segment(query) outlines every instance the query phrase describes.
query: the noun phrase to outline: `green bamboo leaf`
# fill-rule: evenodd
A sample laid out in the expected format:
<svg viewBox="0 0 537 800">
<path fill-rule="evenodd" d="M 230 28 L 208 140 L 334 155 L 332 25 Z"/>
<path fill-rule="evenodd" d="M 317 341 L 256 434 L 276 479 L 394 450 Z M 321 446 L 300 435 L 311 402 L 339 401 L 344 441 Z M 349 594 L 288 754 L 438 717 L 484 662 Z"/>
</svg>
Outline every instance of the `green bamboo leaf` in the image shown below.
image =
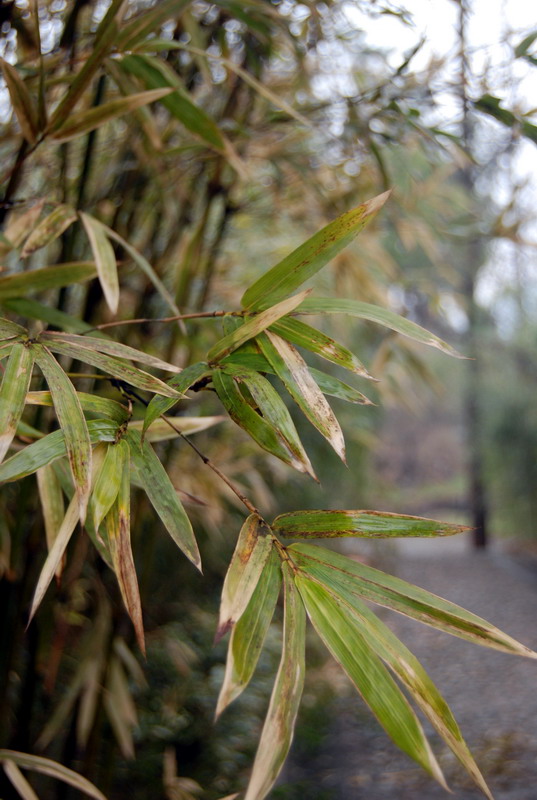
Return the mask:
<svg viewBox="0 0 537 800">
<path fill-rule="evenodd" d="M 296 543 L 289 548 L 294 562 L 302 569 L 309 571 L 323 564 L 339 571 L 339 580 L 344 582 L 350 591 L 365 600 L 393 610 L 443 631 L 472 642 L 505 652 L 537 658 L 537 654 L 483 619 L 458 606 L 414 585 L 321 547 L 303 543 Z"/>
<path fill-rule="evenodd" d="M 296 457 L 272 425 L 268 422 L 249 405 L 241 393 L 234 379 L 221 370 L 214 370 L 212 377 L 215 389 L 224 407 L 233 421 L 249 434 L 260 447 L 288 464 L 300 472 L 305 472 L 307 468 L 304 462 Z"/>
<path fill-rule="evenodd" d="M 266 273 L 247 290 L 242 299 L 242 303 L 245 308 L 254 309 L 264 308 L 285 298 L 315 274 L 355 238 L 369 220 L 374 217 L 388 199 L 390 192 L 386 192 L 342 215 L 314 235 Z"/>
<path fill-rule="evenodd" d="M 208 363 L 216 363 L 249 340 L 255 337 L 279 319 L 294 310 L 310 291 L 302 292 L 275 305 L 256 315 L 230 333 L 225 336 L 211 348 L 207 355 Z"/>
<path fill-rule="evenodd" d="M 190 435 L 207 429 L 226 420 L 228 418 L 222 414 L 217 416 L 208 416 L 192 417 L 188 416 L 164 417 L 153 422 L 145 434 L 145 438 L 150 442 L 166 441 L 178 437 L 180 432 L 184 435 Z M 142 432 L 144 424 L 144 420 L 134 420 L 129 423 L 129 428 Z"/>
<path fill-rule="evenodd" d="M 339 424 L 332 410 L 312 376 L 306 363 L 294 347 L 276 334 L 268 331 L 256 338 L 262 352 L 274 369 L 277 375 L 281 379 L 289 393 L 308 419 L 327 440 L 342 460 L 346 464 L 344 437 Z"/>
<path fill-rule="evenodd" d="M 132 621 L 140 649 L 145 656 L 145 641 L 140 597 L 130 538 L 130 456 L 129 445 L 125 439 L 121 439 L 117 444 L 109 447 L 108 452 L 112 450 L 117 451 L 115 455 L 116 464 L 119 469 L 118 491 L 105 520 L 106 526 L 107 541 L 112 559 L 113 568 L 117 578 L 124 604 Z M 103 476 L 106 460 L 99 474 L 99 479 Z M 96 529 L 98 526 L 95 514 L 94 518 Z M 101 505 L 99 513 L 103 510 Z M 111 464 L 106 464 L 109 469 Z"/>
<path fill-rule="evenodd" d="M 92 262 L 76 262 L 61 264 L 16 274 L 0 277 L 0 298 L 2 302 L 10 298 L 24 297 L 28 292 L 39 292 L 54 288 L 59 288 L 77 283 L 88 281 L 97 275 L 96 265 Z"/>
<path fill-rule="evenodd" d="M 348 582 L 341 580 L 339 571 L 323 564 L 316 564 L 310 569 L 305 570 L 307 577 L 320 583 L 355 616 L 366 644 L 379 656 L 406 688 L 414 700 L 486 796 L 492 800 L 492 796 L 465 742 L 448 705 L 418 660 L 393 633 L 368 607 L 357 595 L 349 590 Z"/>
<path fill-rule="evenodd" d="M 382 662 L 371 649 L 353 615 L 321 585 L 306 578 L 299 572 L 294 578 L 313 626 L 335 659 L 342 667 L 382 726 L 398 747 L 414 759 L 447 790 L 444 777 L 424 734 L 420 723 L 405 697 Z"/>
<path fill-rule="evenodd" d="M 312 466 L 296 430 L 289 411 L 272 385 L 258 372 L 229 364 L 223 371 L 245 385 L 251 394 L 263 417 L 276 431 L 282 438 L 288 448 L 304 466 L 304 471 L 316 479 Z"/>
<path fill-rule="evenodd" d="M 21 253 L 21 257 L 25 258 L 37 250 L 47 245 L 58 238 L 76 219 L 77 215 L 73 208 L 65 204 L 60 204 L 36 226 L 25 241 Z"/>
<path fill-rule="evenodd" d="M 107 305 L 112 313 L 116 314 L 119 302 L 119 284 L 116 257 L 107 235 L 105 226 L 87 213 L 80 212 L 79 215 L 88 237 L 95 262 L 99 279 Z"/>
<path fill-rule="evenodd" d="M 174 117 L 180 121 L 187 129 L 198 136 L 213 148 L 221 152 L 226 149 L 226 142 L 214 120 L 205 111 L 194 104 L 189 94 L 184 88 L 179 77 L 169 65 L 161 59 L 148 56 L 131 54 L 123 57 L 119 63 L 121 68 L 140 79 L 148 89 L 165 91 L 162 87 L 167 87 L 168 96 L 163 98 L 162 103 Z"/>
<path fill-rule="evenodd" d="M 57 353 L 69 356 L 96 367 L 106 373 L 126 383 L 147 391 L 167 397 L 177 397 L 178 393 L 166 383 L 144 371 L 115 358 L 80 345 L 65 341 L 53 334 L 46 334 L 47 348 Z"/>
<path fill-rule="evenodd" d="M 71 382 L 48 349 L 42 345 L 35 344 L 35 359 L 45 378 L 49 387 L 60 426 L 63 431 L 73 479 L 78 499 L 81 522 L 84 522 L 90 490 L 90 485 L 92 450 L 86 422 L 77 394 Z"/>
<path fill-rule="evenodd" d="M 281 574 L 280 559 L 274 548 L 272 548 L 251 598 L 241 617 L 232 629 L 227 655 L 225 673 L 222 687 L 219 696 L 215 716 L 218 717 L 231 702 L 239 696 L 248 684 L 255 670 L 269 626 L 273 616 L 281 585 Z"/>
<path fill-rule="evenodd" d="M 2 292 L 0 278 L 0 303 L 7 309 L 21 316 L 49 323 L 54 326 L 61 329 L 78 333 L 82 333 L 91 328 L 89 324 L 82 321 L 73 316 L 55 309 L 40 302 L 23 297 L 16 297 L 9 299 L 4 299 Z M 94 265 L 91 277 L 95 277 L 96 273 Z M 24 273 L 25 276 L 33 273 Z M 23 277 L 18 275 L 13 277 Z"/>
<path fill-rule="evenodd" d="M 245 800 L 261 800 L 268 794 L 279 774 L 288 753 L 293 736 L 294 727 L 303 689 L 305 669 L 305 614 L 304 607 L 288 565 L 284 562 L 282 566 L 285 593 L 283 647 L 281 659 L 253 767 L 252 773 L 245 796 Z"/>
<path fill-rule="evenodd" d="M 143 436 L 148 428 L 158 417 L 164 414 L 178 402 L 189 388 L 199 381 L 211 375 L 211 370 L 205 362 L 199 362 L 188 366 L 179 374 L 169 379 L 168 384 L 177 392 L 179 396 L 171 400 L 156 396 L 152 398 L 147 408 L 143 426 Z"/>
<path fill-rule="evenodd" d="M 375 305 L 350 299 L 324 298 L 307 298 L 295 313 L 304 314 L 324 314 L 341 313 L 365 319 L 379 324 L 423 344 L 436 348 L 449 355 L 459 358 L 465 358 L 453 348 L 453 347 L 419 325 L 391 311 Z"/>
<path fill-rule="evenodd" d="M 4 763 L 7 759 L 19 767 L 37 772 L 54 778 L 62 781 L 72 786 L 95 800 L 106 800 L 106 798 L 90 781 L 73 771 L 56 762 L 46 758 L 10 750 L 2 749 L 0 752 L 0 762 Z"/>
<path fill-rule="evenodd" d="M 31 145 L 35 143 L 39 130 L 37 109 L 34 101 L 30 94 L 26 85 L 20 76 L 18 70 L 2 58 L 0 62 L 1 67 L 6 86 L 8 90 L 12 106 L 16 117 L 19 123 L 23 136 L 28 142 Z"/>
<path fill-rule="evenodd" d="M 128 409 L 116 401 L 98 396 L 82 392 L 77 392 L 77 396 L 83 410 L 89 412 L 96 414 L 100 417 L 116 421 L 119 425 L 125 422 L 128 416 Z M 53 406 L 52 393 L 44 391 L 33 391 L 26 394 L 26 403 L 30 405 L 34 405 Z"/>
<path fill-rule="evenodd" d="M 10 339 L 15 337 L 22 336 L 28 336 L 28 331 L 23 327 L 4 318 L 0 318 L 0 340 Z"/>
<path fill-rule="evenodd" d="M 0 360 L 2 360 L 10 355 L 13 348 L 17 341 L 13 340 L 11 341 L 4 341 L 0 343 Z"/>
<path fill-rule="evenodd" d="M 215 642 L 219 641 L 235 624 L 239 620 L 247 606 L 254 591 L 273 547 L 273 539 L 269 528 L 257 514 L 251 514 L 241 528 L 234 553 L 224 580 L 220 605 L 219 620 L 215 637 Z"/>
<path fill-rule="evenodd" d="M 113 356 L 138 362 L 150 367 L 178 374 L 182 372 L 181 368 L 144 352 L 118 342 L 113 341 L 113 340 L 69 333 L 54 332 L 52 333 L 45 332 L 41 334 L 42 341 L 47 339 L 70 342 L 77 345 Z"/>
<path fill-rule="evenodd" d="M 12 347 L 8 362 L 4 373 L 0 390 L 0 462 L 2 462 L 15 435 L 20 418 L 24 409 L 27 391 L 29 386 L 33 368 L 34 356 L 32 346 L 21 343 L 15 343 Z"/>
<path fill-rule="evenodd" d="M 384 512 L 360 510 L 310 510 L 290 512 L 279 516 L 273 522 L 274 530 L 283 536 L 295 538 L 315 538 L 356 536 L 378 538 L 411 536 L 409 537 L 451 536 L 470 529 L 466 526 L 441 522 L 425 518 Z"/>
<path fill-rule="evenodd" d="M 49 551 L 51 549 L 60 529 L 65 513 L 63 494 L 60 483 L 52 465 L 48 465 L 36 471 L 36 475 L 45 528 L 47 547 Z"/>
<path fill-rule="evenodd" d="M 174 90 L 169 88 L 163 88 L 139 93 L 125 97 L 121 97 L 107 103 L 77 113 L 71 114 L 61 127 L 55 129 L 51 135 L 55 141 L 63 143 L 96 129 L 116 118 L 147 104 L 158 101 L 170 94 Z"/>
<path fill-rule="evenodd" d="M 130 50 L 139 41 L 149 34 L 158 31 L 163 24 L 169 19 L 178 17 L 184 8 L 190 4 L 191 0 L 161 0 L 150 9 L 142 11 L 129 19 L 120 30 L 115 42 L 116 46 L 119 51 Z"/>
<path fill-rule="evenodd" d="M 371 379 L 372 377 L 365 367 L 353 353 L 320 331 L 298 320 L 287 317 L 270 326 L 270 330 L 286 340 L 319 355 L 329 361 L 345 368 L 363 377 Z"/>
<path fill-rule="evenodd" d="M 0 465 L 0 482 L 7 482 L 17 480 L 33 473 L 38 469 L 66 455 L 67 451 L 63 430 L 57 430 L 39 439 L 12 456 Z M 91 443 L 95 444 L 101 441 L 114 441 L 118 430 L 118 422 L 104 419 L 88 421 L 87 426 Z"/>
<path fill-rule="evenodd" d="M 129 469 L 130 454 L 127 445 L 118 446 L 123 440 L 115 444 L 108 446 L 102 465 L 97 475 L 91 501 L 93 523 L 96 531 L 116 500 L 119 492 L 124 471 Z"/>
<path fill-rule="evenodd" d="M 190 521 L 164 468 L 148 442 L 142 440 L 139 431 L 129 430 L 127 436 L 131 451 L 131 455 L 136 474 L 155 510 L 161 519 L 170 535 L 178 546 L 197 568 L 201 570 L 201 561 L 197 545 Z"/>
</svg>

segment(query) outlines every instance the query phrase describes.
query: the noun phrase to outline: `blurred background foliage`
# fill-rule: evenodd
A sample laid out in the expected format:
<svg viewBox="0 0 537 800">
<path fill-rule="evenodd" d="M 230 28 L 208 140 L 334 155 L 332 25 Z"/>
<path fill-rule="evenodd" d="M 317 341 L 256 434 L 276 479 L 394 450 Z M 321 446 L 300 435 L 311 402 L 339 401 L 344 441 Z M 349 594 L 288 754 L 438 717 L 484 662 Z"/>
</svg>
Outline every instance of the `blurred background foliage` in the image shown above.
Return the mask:
<svg viewBox="0 0 537 800">
<path fill-rule="evenodd" d="M 125 22 L 160 6 L 142 36 L 124 50 L 111 48 L 80 96 L 84 110 L 158 86 L 178 86 L 184 105 L 168 100 L 141 107 L 63 142 L 47 136 L 35 146 L 25 138 L 5 85 L 1 87 L 2 261 L 5 276 L 92 257 L 80 222 L 23 260 L 18 247 L 37 220 L 62 202 L 94 215 L 147 258 L 168 292 L 163 294 L 118 243 L 121 287 L 120 319 L 147 318 L 145 323 L 120 327 L 122 341 L 183 366 L 201 358 L 214 340 L 219 320 L 194 320 L 183 327 L 149 321 L 174 312 L 236 308 L 243 290 L 267 268 L 337 215 L 391 186 L 394 195 L 381 216 L 315 280 L 322 292 L 383 304 L 429 328 L 478 360 L 460 366 L 363 322 L 354 325 L 337 317 L 325 330 L 355 351 L 381 381 L 373 390 L 374 407 L 335 405 L 348 441 L 349 469 L 345 474 L 315 432 L 297 420 L 297 427 L 321 480 L 321 490 L 260 451 L 229 422 L 197 435 L 197 445 L 267 513 L 308 506 L 375 508 L 471 521 L 473 500 L 466 475 L 469 461 L 483 486 L 488 526 L 495 536 L 530 538 L 535 535 L 537 424 L 535 405 L 536 287 L 529 270 L 532 254 L 524 187 L 509 179 L 509 164 L 527 133 L 516 121 L 475 114 L 471 104 L 492 87 L 486 70 L 464 89 L 455 78 L 449 86 L 455 111 L 446 117 L 438 95 L 446 91 L 445 64 L 436 58 L 417 73 L 412 67 L 420 42 L 394 67 L 389 49 L 381 41 L 374 48 L 362 29 L 349 23 L 345 2 L 276 0 L 165 2 L 131 0 L 122 7 Z M 46 548 L 34 478 L 3 487 L 0 499 L 0 746 L 48 754 L 92 779 L 111 798 L 162 798 L 219 797 L 233 790 L 250 765 L 278 655 L 278 633 L 273 630 L 252 687 L 214 728 L 212 718 L 224 661 L 223 645 L 211 647 L 220 587 L 243 518 L 234 498 L 185 446 L 163 442 L 159 452 L 193 519 L 204 560 L 203 579 L 175 550 L 141 496 L 133 499 L 133 543 L 147 631 L 147 662 L 138 662 L 132 631 L 114 580 L 82 534 L 71 542 L 65 571 L 27 632 L 24 619 Z M 95 32 L 109 5 L 101 0 L 17 2 L 2 3 L 2 57 L 16 68 L 40 115 L 50 114 L 91 54 Z M 92 326 L 112 321 L 97 280 L 26 294 L 4 288 L 0 276 L 0 305 L 4 314 L 69 329 L 69 315 Z M 332 669 L 314 652 L 296 746 L 305 758 L 317 746 L 325 717 L 319 710 L 337 688 Z M 353 4 L 367 19 L 390 14 L 404 26 L 413 24 L 409 12 L 395 3 L 359 0 Z M 470 373 L 478 416 L 478 464 L 463 425 Z M 198 392 L 187 408 L 192 415 L 220 414 L 214 393 Z M 28 407 L 23 420 L 41 428 L 52 422 L 45 407 Z M 43 796 L 64 800 L 74 793 L 43 779 Z M 96 384 L 90 374 L 76 387 L 87 392 Z M 116 398 L 116 389 L 102 382 L 102 393 Z M 454 63 L 464 62 L 464 37 Z M 460 21 L 472 9 L 460 2 Z M 499 263 L 508 265 L 500 276 L 493 274 Z M 1 784 L 4 800 L 13 790 Z"/>
</svg>

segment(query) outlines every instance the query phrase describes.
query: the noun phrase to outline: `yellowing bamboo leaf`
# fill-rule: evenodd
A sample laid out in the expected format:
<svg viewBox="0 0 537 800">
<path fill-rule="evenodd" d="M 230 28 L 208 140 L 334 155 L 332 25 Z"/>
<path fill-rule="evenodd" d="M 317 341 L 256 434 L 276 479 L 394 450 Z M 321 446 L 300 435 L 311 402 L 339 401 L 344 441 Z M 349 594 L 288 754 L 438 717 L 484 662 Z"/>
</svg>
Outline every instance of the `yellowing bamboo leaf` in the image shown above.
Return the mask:
<svg viewBox="0 0 537 800">
<path fill-rule="evenodd" d="M 303 688 L 305 669 L 305 615 L 304 606 L 296 587 L 290 568 L 284 561 L 282 567 L 285 593 L 283 647 L 280 663 L 254 763 L 252 774 L 245 795 L 245 800 L 261 800 L 266 797 L 276 780 L 285 760 L 291 744 L 297 714 Z"/>
<path fill-rule="evenodd" d="M 87 213 L 80 212 L 80 217 L 88 237 L 95 262 L 100 283 L 108 306 L 113 314 L 117 312 L 119 300 L 119 285 L 116 259 L 114 251 L 106 234 L 105 226 Z"/>
<path fill-rule="evenodd" d="M 12 347 L 8 362 L 4 373 L 0 390 L 0 462 L 2 462 L 16 432 L 17 427 L 23 411 L 32 373 L 34 357 L 32 346 L 21 343 L 15 343 Z"/>
<path fill-rule="evenodd" d="M 81 522 L 84 522 L 91 484 L 91 467 L 92 453 L 90 439 L 86 422 L 77 394 L 71 382 L 48 349 L 42 345 L 35 344 L 35 359 L 45 378 L 49 387 L 60 426 L 64 434 L 66 447 L 78 501 Z"/>
<path fill-rule="evenodd" d="M 77 396 L 84 411 L 90 412 L 98 415 L 99 417 L 114 420 L 120 425 L 125 422 L 128 416 L 128 409 L 116 401 L 96 395 L 81 392 L 77 392 Z M 46 391 L 29 391 L 26 396 L 26 403 L 30 405 L 35 405 L 52 406 L 53 402 L 51 393 Z"/>
<path fill-rule="evenodd" d="M 37 109 L 25 83 L 20 76 L 16 68 L 3 59 L 0 59 L 1 67 L 12 105 L 24 137 L 30 144 L 34 144 L 39 131 Z"/>
<path fill-rule="evenodd" d="M 128 460 L 129 456 L 128 446 L 123 445 L 119 448 L 119 444 L 112 444 L 108 447 L 101 467 L 97 475 L 91 499 L 92 516 L 95 529 L 98 530 L 101 523 L 112 507 L 118 495 L 124 470 L 129 468 Z"/>
<path fill-rule="evenodd" d="M 3 763 L 4 771 L 9 780 L 23 800 L 39 800 L 37 795 L 22 773 L 14 762 L 10 760 L 5 760 Z"/>
<path fill-rule="evenodd" d="M 215 640 L 219 641 L 226 632 L 230 630 L 239 619 L 247 606 L 255 589 L 273 546 L 273 542 L 270 530 L 266 524 L 255 514 L 251 514 L 241 528 L 234 553 L 224 581 L 220 606 L 219 620 Z"/>
<path fill-rule="evenodd" d="M 2 749 L 0 752 L 0 762 L 4 763 L 7 759 L 19 767 L 37 772 L 54 778 L 62 781 L 72 786 L 95 800 L 106 800 L 106 798 L 92 783 L 82 776 L 58 763 L 47 758 L 32 755 L 11 750 Z"/>
<path fill-rule="evenodd" d="M 272 527 L 281 535 L 295 538 L 310 538 L 355 536 L 376 538 L 409 536 L 416 537 L 450 536 L 470 529 L 466 526 L 441 522 L 425 518 L 384 512 L 357 510 L 310 510 L 290 512 L 281 515 L 275 519 Z"/>
<path fill-rule="evenodd" d="M 281 561 L 274 548 L 272 548 L 249 602 L 244 611 L 232 630 L 227 655 L 225 673 L 218 700 L 215 716 L 218 717 L 231 702 L 241 694 L 248 684 L 255 670 L 268 629 L 273 616 L 281 585 Z"/>
<path fill-rule="evenodd" d="M 313 378 L 305 361 L 294 347 L 283 339 L 270 331 L 266 332 L 256 338 L 263 354 L 271 364 L 275 372 L 285 385 L 286 389 L 309 420 L 329 442 L 344 463 L 346 462 L 344 438 L 339 424 L 332 410 L 319 387 Z"/>
<path fill-rule="evenodd" d="M 178 430 L 184 435 L 188 435 L 205 430 L 226 420 L 226 416 L 222 415 L 216 416 L 208 416 L 192 417 L 188 416 L 166 417 L 159 419 L 152 423 L 145 435 L 147 441 L 152 442 L 165 441 L 179 436 Z M 129 422 L 129 427 L 134 430 L 142 431 L 144 422 L 141 420 L 137 420 Z"/>
<path fill-rule="evenodd" d="M 176 373 L 181 373 L 182 369 L 157 357 L 118 342 L 107 339 L 82 335 L 71 333 L 55 332 L 51 334 L 44 332 L 41 336 L 42 340 L 45 340 L 49 334 L 52 338 L 59 341 L 65 341 L 80 345 L 80 346 L 120 358 L 135 361 L 154 368 Z"/>
<path fill-rule="evenodd" d="M 39 494 L 43 516 L 48 550 L 50 550 L 56 538 L 64 517 L 65 513 L 63 494 L 60 483 L 52 466 L 48 465 L 39 469 L 36 474 Z"/>
<path fill-rule="evenodd" d="M 37 250 L 45 246 L 59 237 L 72 223 L 76 218 L 76 213 L 73 208 L 65 204 L 62 204 L 58 206 L 37 225 L 25 241 L 20 257 L 25 258 Z"/>
<path fill-rule="evenodd" d="M 10 298 L 19 298 L 26 297 L 27 293 L 38 292 L 53 288 L 57 288 L 87 281 L 95 277 L 97 272 L 94 262 L 75 262 L 67 263 L 0 277 L 0 300 L 3 301 Z"/>
</svg>

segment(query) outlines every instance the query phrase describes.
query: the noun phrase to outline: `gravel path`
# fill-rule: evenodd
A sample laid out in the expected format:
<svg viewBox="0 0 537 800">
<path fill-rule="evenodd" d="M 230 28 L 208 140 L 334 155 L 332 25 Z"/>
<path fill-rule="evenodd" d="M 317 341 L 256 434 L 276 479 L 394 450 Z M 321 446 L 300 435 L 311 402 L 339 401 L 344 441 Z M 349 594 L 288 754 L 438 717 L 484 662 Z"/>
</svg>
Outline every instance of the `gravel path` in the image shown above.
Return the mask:
<svg viewBox="0 0 537 800">
<path fill-rule="evenodd" d="M 448 702 L 496 800 L 537 800 L 537 662 L 475 646 L 388 611 L 381 616 L 419 658 Z M 408 543 L 400 552 L 396 562 L 398 576 L 432 591 L 482 616 L 527 645 L 537 649 L 537 573 L 496 552 L 475 553 L 464 542 L 452 545 L 437 542 Z M 314 789 L 311 796 L 333 800 L 446 800 L 450 796 L 393 746 L 358 697 L 350 694 L 336 703 L 334 723 L 314 765 L 301 765 L 302 780 Z M 477 800 L 483 796 L 473 785 L 440 740 L 424 725 L 446 775 L 455 800 Z"/>
</svg>

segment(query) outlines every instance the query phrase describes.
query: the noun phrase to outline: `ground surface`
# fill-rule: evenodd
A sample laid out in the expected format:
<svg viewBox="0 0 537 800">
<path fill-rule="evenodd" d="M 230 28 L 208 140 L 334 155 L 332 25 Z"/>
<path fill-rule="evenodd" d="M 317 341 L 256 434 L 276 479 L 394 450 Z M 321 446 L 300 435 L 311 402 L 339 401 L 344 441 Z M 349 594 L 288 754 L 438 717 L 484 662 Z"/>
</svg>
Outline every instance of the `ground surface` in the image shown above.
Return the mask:
<svg viewBox="0 0 537 800">
<path fill-rule="evenodd" d="M 537 800 L 537 661 L 507 655 L 470 644 L 389 612 L 382 612 L 383 618 L 419 658 L 450 705 L 496 800 Z M 465 607 L 488 620 L 532 648 L 537 649 L 537 570 L 531 563 L 509 557 L 497 550 L 475 553 L 467 542 L 450 540 L 405 543 L 395 560 L 395 574 Z M 358 698 L 350 694 L 336 702 L 333 721 L 315 763 L 297 765 L 292 777 L 311 787 L 311 796 L 341 800 L 447 800 L 450 796 L 394 747 Z M 431 741 L 446 775 L 455 800 L 476 800 L 483 797 L 435 735 L 431 733 Z"/>
</svg>

